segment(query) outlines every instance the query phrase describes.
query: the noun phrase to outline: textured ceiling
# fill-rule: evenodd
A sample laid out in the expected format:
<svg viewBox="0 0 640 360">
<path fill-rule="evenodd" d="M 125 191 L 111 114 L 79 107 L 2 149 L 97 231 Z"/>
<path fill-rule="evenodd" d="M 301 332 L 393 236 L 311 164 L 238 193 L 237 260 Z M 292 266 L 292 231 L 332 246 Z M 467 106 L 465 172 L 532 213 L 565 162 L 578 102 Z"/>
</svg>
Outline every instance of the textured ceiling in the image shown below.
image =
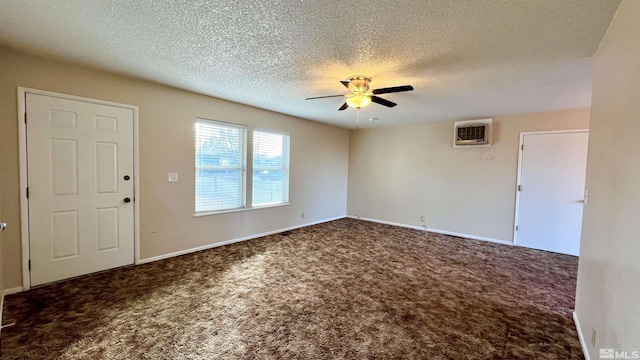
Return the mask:
<svg viewBox="0 0 640 360">
<path fill-rule="evenodd" d="M 345 93 L 339 81 L 357 73 L 372 76 L 372 88 L 411 84 L 416 91 L 382 96 L 399 104 L 391 109 L 375 104 L 361 110 L 362 126 L 381 126 L 411 122 L 488 117 L 502 115 L 574 108 L 589 107 L 591 94 L 591 60 L 621 0 L 455 0 L 367 1 L 259 0 L 181 1 L 159 0 L 117 1 L 95 0 L 0 0 L 0 44 L 26 52 L 125 74 L 283 113 L 347 127 L 355 126 L 356 110 L 337 111 L 344 99 L 336 98 L 305 101 L 305 97 Z M 371 124 L 368 118 L 380 118 Z"/>
</svg>

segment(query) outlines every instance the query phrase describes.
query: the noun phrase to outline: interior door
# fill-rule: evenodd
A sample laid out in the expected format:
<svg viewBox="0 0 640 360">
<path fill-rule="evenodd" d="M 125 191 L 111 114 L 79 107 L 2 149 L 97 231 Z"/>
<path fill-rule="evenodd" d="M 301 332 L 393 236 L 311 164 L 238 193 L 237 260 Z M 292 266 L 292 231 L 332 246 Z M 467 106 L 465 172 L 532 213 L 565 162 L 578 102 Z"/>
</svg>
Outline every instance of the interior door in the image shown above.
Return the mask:
<svg viewBox="0 0 640 360">
<path fill-rule="evenodd" d="M 27 131 L 27 156 L 30 254 L 31 264 L 31 285 L 33 286 L 134 263 L 134 234 L 133 137 L 133 109 L 26 93 Z"/>
<path fill-rule="evenodd" d="M 517 218 L 516 245 L 579 256 L 583 208 L 588 139 L 588 131 L 524 134 L 522 142 L 521 171 Z"/>
</svg>

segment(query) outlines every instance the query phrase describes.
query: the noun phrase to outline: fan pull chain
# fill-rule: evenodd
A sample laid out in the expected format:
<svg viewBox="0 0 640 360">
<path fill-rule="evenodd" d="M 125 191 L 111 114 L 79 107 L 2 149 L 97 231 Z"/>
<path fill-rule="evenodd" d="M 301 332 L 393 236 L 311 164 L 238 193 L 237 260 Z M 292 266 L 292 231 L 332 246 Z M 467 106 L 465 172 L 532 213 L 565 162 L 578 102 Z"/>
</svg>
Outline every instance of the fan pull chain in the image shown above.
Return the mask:
<svg viewBox="0 0 640 360">
<path fill-rule="evenodd" d="M 357 110 L 357 116 L 356 129 L 360 128 L 359 127 L 360 110 L 360 108 L 355 109 Z"/>
</svg>

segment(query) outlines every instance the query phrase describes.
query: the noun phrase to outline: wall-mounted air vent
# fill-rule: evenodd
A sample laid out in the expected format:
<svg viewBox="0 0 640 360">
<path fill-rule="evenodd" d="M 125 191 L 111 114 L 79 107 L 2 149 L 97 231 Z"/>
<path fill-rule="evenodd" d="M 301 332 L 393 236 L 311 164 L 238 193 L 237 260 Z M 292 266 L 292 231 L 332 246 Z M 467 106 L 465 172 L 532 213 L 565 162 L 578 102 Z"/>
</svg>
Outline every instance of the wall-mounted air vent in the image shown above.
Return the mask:
<svg viewBox="0 0 640 360">
<path fill-rule="evenodd" d="M 492 119 L 480 119 L 476 120 L 455 121 L 454 125 L 454 147 L 486 146 L 491 146 L 492 124 Z"/>
</svg>

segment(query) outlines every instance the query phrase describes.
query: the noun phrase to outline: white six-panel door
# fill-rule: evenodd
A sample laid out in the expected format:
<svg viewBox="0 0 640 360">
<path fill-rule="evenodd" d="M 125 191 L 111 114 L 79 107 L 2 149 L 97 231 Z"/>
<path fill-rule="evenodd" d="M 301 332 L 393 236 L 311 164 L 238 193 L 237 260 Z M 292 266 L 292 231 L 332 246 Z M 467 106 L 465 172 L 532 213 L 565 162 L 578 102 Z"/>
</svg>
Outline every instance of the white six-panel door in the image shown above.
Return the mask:
<svg viewBox="0 0 640 360">
<path fill-rule="evenodd" d="M 26 127 L 27 140 L 29 235 L 32 286 L 134 263 L 134 184 L 133 177 L 134 155 L 133 110 L 125 108 L 28 93 L 26 99 L 27 122 Z"/>
<path fill-rule="evenodd" d="M 517 230 L 515 234 L 516 245 L 572 255 L 579 255 L 584 197 L 588 139 L 588 131 L 576 131 L 572 132 L 540 133 L 523 134 L 521 143 L 524 147 L 521 150 L 518 201 L 516 220 Z"/>
</svg>

